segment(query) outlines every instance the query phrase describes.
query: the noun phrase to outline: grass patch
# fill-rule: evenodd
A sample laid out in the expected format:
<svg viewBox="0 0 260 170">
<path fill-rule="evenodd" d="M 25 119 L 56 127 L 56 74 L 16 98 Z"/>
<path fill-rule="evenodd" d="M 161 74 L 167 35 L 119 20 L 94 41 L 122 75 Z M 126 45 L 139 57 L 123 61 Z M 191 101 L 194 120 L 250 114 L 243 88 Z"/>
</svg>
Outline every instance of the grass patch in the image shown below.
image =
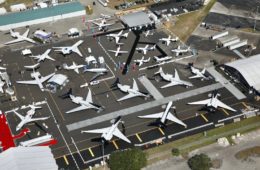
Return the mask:
<svg viewBox="0 0 260 170">
<path fill-rule="evenodd" d="M 248 148 L 238 152 L 238 153 L 235 154 L 235 156 L 237 159 L 244 160 L 248 159 L 248 158 L 253 156 L 256 157 L 260 157 L 260 146 L 256 146 L 254 147 Z"/>
<path fill-rule="evenodd" d="M 182 41 L 186 42 L 192 33 L 196 28 L 204 19 L 208 14 L 210 10 L 216 1 L 217 0 L 211 0 L 208 4 L 201 9 L 190 13 L 181 15 L 177 17 L 177 22 L 173 26 L 172 23 L 169 27 L 169 29 L 179 37 Z"/>
<path fill-rule="evenodd" d="M 148 160 L 148 164 L 157 162 L 158 161 L 172 157 L 171 150 L 174 148 L 178 148 L 180 151 L 181 155 L 185 155 L 189 152 L 198 148 L 200 148 L 216 142 L 217 139 L 221 137 L 227 136 L 227 137 L 235 134 L 239 132 L 240 133 L 246 133 L 253 130 L 259 129 L 260 125 L 258 122 L 260 121 L 260 117 L 259 116 L 255 117 L 254 117 L 243 120 L 239 122 L 234 123 L 221 127 L 210 130 L 206 132 L 207 135 L 205 136 L 201 133 L 186 137 L 157 147 L 146 150 L 145 151 L 147 154 Z M 256 124 L 257 125 L 249 128 L 241 129 L 237 129 L 239 128 L 243 128 L 248 126 L 252 124 Z M 163 155 L 162 157 L 160 156 L 153 156 L 157 154 L 159 155 Z M 225 133 L 229 133 L 226 136 Z"/>
<path fill-rule="evenodd" d="M 240 31 L 252 33 L 260 33 L 260 31 L 256 30 L 255 30 L 252 28 L 242 28 L 238 30 L 240 30 Z"/>
</svg>

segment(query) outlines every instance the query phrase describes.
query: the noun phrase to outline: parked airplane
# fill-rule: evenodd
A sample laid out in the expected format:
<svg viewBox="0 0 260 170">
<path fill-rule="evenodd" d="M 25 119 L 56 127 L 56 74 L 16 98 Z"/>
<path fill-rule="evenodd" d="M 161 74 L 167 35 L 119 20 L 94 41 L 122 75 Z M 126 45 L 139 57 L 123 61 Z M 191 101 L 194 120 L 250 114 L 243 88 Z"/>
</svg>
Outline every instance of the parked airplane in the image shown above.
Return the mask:
<svg viewBox="0 0 260 170">
<path fill-rule="evenodd" d="M 144 59 L 144 55 L 141 59 L 137 59 L 133 61 L 139 65 L 137 66 L 140 66 L 144 63 L 148 63 L 150 60 L 150 56 L 148 59 Z"/>
<path fill-rule="evenodd" d="M 102 142 L 106 142 L 111 140 L 113 137 L 114 136 L 115 136 L 123 140 L 128 143 L 131 143 L 131 141 L 118 129 L 118 125 L 121 121 L 121 116 L 120 116 L 116 118 L 113 123 L 111 127 L 104 128 L 98 129 L 93 130 L 81 131 L 81 133 L 99 133 L 103 134 L 101 136 L 102 140 L 103 138 Z"/>
<path fill-rule="evenodd" d="M 179 40 L 179 38 L 178 37 L 174 38 L 171 38 L 170 34 L 168 37 L 169 38 L 162 38 L 158 40 L 164 42 L 165 42 L 168 47 L 171 42 L 175 42 Z"/>
<path fill-rule="evenodd" d="M 4 93 L 3 88 L 3 87 L 5 84 L 5 82 L 0 79 L 0 92 L 3 93 Z"/>
<path fill-rule="evenodd" d="M 98 30 L 100 31 L 105 29 L 106 28 L 111 25 L 114 25 L 112 23 L 108 24 L 107 24 L 105 19 L 101 19 L 103 20 L 99 23 L 98 23 L 94 21 L 92 23 L 98 26 Z"/>
<path fill-rule="evenodd" d="M 117 50 L 107 50 L 114 53 L 115 53 L 115 57 L 116 57 L 120 54 L 128 53 L 128 51 L 120 51 L 120 44 L 117 48 Z"/>
<path fill-rule="evenodd" d="M 159 58 L 160 57 L 154 56 L 155 61 L 160 63 L 161 62 L 168 61 L 166 60 L 170 60 L 174 57 L 170 56 L 167 56 Z"/>
<path fill-rule="evenodd" d="M 200 70 L 196 68 L 191 65 L 190 68 L 191 68 L 191 72 L 196 75 L 189 77 L 189 79 L 201 78 L 201 80 L 207 79 L 206 80 L 209 78 L 205 75 L 206 69 L 205 67 L 204 69 L 200 71 Z"/>
<path fill-rule="evenodd" d="M 133 80 L 133 84 L 132 88 L 128 85 L 124 85 L 120 84 L 119 79 L 118 77 L 116 81 L 111 87 L 111 88 L 115 87 L 115 86 L 121 90 L 119 91 L 125 92 L 123 93 L 128 93 L 128 94 L 121 98 L 117 100 L 118 102 L 121 101 L 129 99 L 135 97 L 141 96 L 145 97 L 149 97 L 150 95 L 146 93 L 140 92 L 136 82 L 134 78 Z"/>
<path fill-rule="evenodd" d="M 218 99 L 219 98 L 217 97 L 221 95 L 215 91 L 209 95 L 211 97 L 208 99 L 195 102 L 191 102 L 187 104 L 192 105 L 203 105 L 211 112 L 215 111 L 218 107 L 220 107 L 231 111 L 236 112 L 236 110 L 230 107 L 222 102 Z"/>
<path fill-rule="evenodd" d="M 180 56 L 178 55 L 191 51 L 190 47 L 189 47 L 186 49 L 181 49 L 181 48 L 179 45 L 177 49 L 170 50 L 175 53 L 176 53 L 176 56 Z"/>
<path fill-rule="evenodd" d="M 152 35 L 155 34 L 149 30 L 145 32 L 144 33 L 145 37 L 149 37 L 147 36 Z"/>
<path fill-rule="evenodd" d="M 149 50 L 150 51 L 155 50 L 156 46 L 157 45 L 155 45 L 151 47 L 149 47 L 149 45 L 144 46 L 146 47 L 139 47 L 135 49 L 139 52 L 142 52 L 145 56 Z"/>
<path fill-rule="evenodd" d="M 117 34 L 109 34 L 105 36 L 110 37 L 111 37 L 115 39 L 116 44 L 119 44 L 119 42 L 122 37 L 127 38 L 129 33 L 129 32 L 123 34 L 123 30 L 122 30 Z"/>
<path fill-rule="evenodd" d="M 72 65 L 69 66 L 65 63 L 63 66 L 64 69 L 69 70 L 74 70 L 78 75 L 79 73 L 79 68 L 82 68 L 86 65 L 78 65 L 73 61 Z"/>
<path fill-rule="evenodd" d="M 185 123 L 173 115 L 170 111 L 170 110 L 172 107 L 173 102 L 171 100 L 167 105 L 167 106 L 164 112 L 157 113 L 155 114 L 146 115 L 142 116 L 137 116 L 140 118 L 154 118 L 158 120 L 155 123 L 155 124 L 160 126 L 161 127 L 166 127 L 167 120 L 169 120 L 181 125 L 185 127 L 186 129 L 187 125 Z"/>
<path fill-rule="evenodd" d="M 157 75 L 155 74 L 160 74 L 160 75 L 163 79 L 163 80 L 171 82 L 167 84 L 161 87 L 161 88 L 165 88 L 178 85 L 185 85 L 187 87 L 193 86 L 192 83 L 185 81 L 180 79 L 178 73 L 176 69 L 175 70 L 175 74 L 174 78 L 172 74 L 170 74 L 166 73 L 166 75 L 163 71 L 161 67 L 160 67 L 159 71 L 154 74 Z"/>
<path fill-rule="evenodd" d="M 23 116 L 17 112 L 18 108 L 13 110 L 12 110 L 21 120 L 21 121 L 16 127 L 16 131 L 20 130 L 24 125 L 28 123 L 33 122 L 40 120 L 45 120 L 49 118 L 49 117 L 33 118 L 32 117 L 34 116 L 35 112 L 36 109 L 40 109 L 42 107 L 32 105 L 31 107 L 30 105 L 31 109 L 27 112 L 26 116 Z"/>
<path fill-rule="evenodd" d="M 93 103 L 91 90 L 89 89 L 88 95 L 87 96 L 85 100 L 84 101 L 83 97 L 78 96 L 70 95 L 70 97 L 72 101 L 73 102 L 77 104 L 82 105 L 80 106 L 66 112 L 67 113 L 77 112 L 83 110 L 90 109 L 94 109 L 98 111 L 99 112 L 103 110 L 104 109 L 100 106 L 94 103 Z"/>
<path fill-rule="evenodd" d="M 17 38 L 14 40 L 12 40 L 8 42 L 4 43 L 6 45 L 15 43 L 23 41 L 31 42 L 32 43 L 36 43 L 35 41 L 29 38 L 28 39 L 29 29 L 25 30 L 27 31 L 21 35 L 20 34 L 19 32 L 15 32 L 11 29 L 10 28 L 10 33 L 13 38 Z"/>
<path fill-rule="evenodd" d="M 54 59 L 48 55 L 50 53 L 51 49 L 47 49 L 44 53 L 39 55 L 34 56 L 30 56 L 36 59 L 38 63 L 39 62 L 44 61 L 46 59 L 48 59 L 54 61 L 56 60 Z"/>
<path fill-rule="evenodd" d="M 0 70 L 6 70 L 6 68 L 5 67 L 1 67 L 0 65 Z"/>
<path fill-rule="evenodd" d="M 98 77 L 107 73 L 109 71 L 105 68 L 87 68 L 87 66 L 85 66 L 84 69 L 83 73 L 84 72 L 88 72 L 97 73 L 91 78 L 90 82 L 94 80 Z"/>
<path fill-rule="evenodd" d="M 16 81 L 16 83 L 23 84 L 34 85 L 38 85 L 42 92 L 43 90 L 44 92 L 44 88 L 42 83 L 46 81 L 52 77 L 52 76 L 56 74 L 54 73 L 50 74 L 44 77 L 41 77 L 41 74 L 38 72 L 33 72 L 32 74 L 31 72 L 31 77 L 36 80 L 19 81 Z"/>
<path fill-rule="evenodd" d="M 79 46 L 84 42 L 83 40 L 79 40 L 79 41 L 75 43 L 75 44 L 71 46 L 59 47 L 51 47 L 57 50 L 53 50 L 56 51 L 60 52 L 64 55 L 67 55 L 72 53 L 73 52 L 77 53 L 79 56 L 83 57 L 83 56 L 79 49 L 78 50 L 78 46 Z"/>
</svg>

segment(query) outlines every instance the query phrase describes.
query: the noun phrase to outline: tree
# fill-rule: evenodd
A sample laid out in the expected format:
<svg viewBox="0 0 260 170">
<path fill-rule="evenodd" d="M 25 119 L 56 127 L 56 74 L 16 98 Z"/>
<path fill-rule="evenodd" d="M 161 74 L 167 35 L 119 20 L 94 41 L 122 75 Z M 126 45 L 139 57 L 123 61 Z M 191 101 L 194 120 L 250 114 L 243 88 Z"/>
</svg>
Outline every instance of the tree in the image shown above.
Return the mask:
<svg viewBox="0 0 260 170">
<path fill-rule="evenodd" d="M 123 151 L 118 151 L 111 154 L 109 160 L 109 166 L 111 170 L 139 170 L 144 167 L 146 166 L 147 160 L 146 155 L 142 150 L 135 148 L 134 149 L 130 149 Z"/>
<path fill-rule="evenodd" d="M 188 163 L 189 167 L 193 170 L 209 170 L 210 168 L 211 167 L 212 167 L 211 159 L 205 154 L 198 154 L 200 155 L 195 155 L 188 160 Z"/>
<path fill-rule="evenodd" d="M 180 154 L 180 150 L 177 148 L 173 148 L 172 151 L 172 155 L 175 156 L 179 156 Z"/>
</svg>

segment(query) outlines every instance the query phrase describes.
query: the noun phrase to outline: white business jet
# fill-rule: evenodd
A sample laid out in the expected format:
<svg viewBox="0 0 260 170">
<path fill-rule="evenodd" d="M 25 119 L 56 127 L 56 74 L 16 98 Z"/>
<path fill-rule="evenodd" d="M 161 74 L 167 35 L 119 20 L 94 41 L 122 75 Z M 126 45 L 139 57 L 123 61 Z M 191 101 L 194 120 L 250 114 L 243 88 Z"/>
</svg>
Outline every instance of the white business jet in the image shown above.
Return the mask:
<svg viewBox="0 0 260 170">
<path fill-rule="evenodd" d="M 145 56 L 149 50 L 150 51 L 155 50 L 156 46 L 157 45 L 155 45 L 151 47 L 149 47 L 149 45 L 144 46 L 146 47 L 139 47 L 135 49 L 139 52 L 142 52 Z"/>
<path fill-rule="evenodd" d="M 119 80 L 118 78 L 112 87 L 115 86 L 118 88 L 119 88 L 119 90 L 125 93 L 129 93 L 128 94 L 121 98 L 117 100 L 118 102 L 129 99 L 131 98 L 140 96 L 145 97 L 149 97 L 150 95 L 139 91 L 139 89 L 135 80 L 134 78 L 133 80 L 133 84 L 132 88 L 128 85 L 124 85 L 120 84 Z"/>
<path fill-rule="evenodd" d="M 115 136 L 123 140 L 128 143 L 132 143 L 131 142 L 118 128 L 118 125 L 121 121 L 121 116 L 120 116 L 116 118 L 113 123 L 111 127 L 104 128 L 100 129 L 90 130 L 85 131 L 81 131 L 81 133 L 98 133 L 102 134 L 101 137 L 103 142 L 110 141 L 113 137 L 114 136 Z"/>
<path fill-rule="evenodd" d="M 176 69 L 175 70 L 175 74 L 174 78 L 172 74 L 170 74 L 166 73 L 166 75 L 163 71 L 161 67 L 160 67 L 159 71 L 155 73 L 155 75 L 158 74 L 163 78 L 163 80 L 171 82 L 167 84 L 161 87 L 161 88 L 165 88 L 178 85 L 186 85 L 184 86 L 189 87 L 193 86 L 192 83 L 182 80 L 180 78 Z"/>
<path fill-rule="evenodd" d="M 127 51 L 120 51 L 120 44 L 117 48 L 117 50 L 107 50 L 114 53 L 115 53 L 115 57 L 116 57 L 120 54 L 124 54 L 129 52 Z"/>
<path fill-rule="evenodd" d="M 170 50 L 175 53 L 176 53 L 176 56 L 179 56 L 181 54 L 186 53 L 190 51 L 191 51 L 190 47 L 189 47 L 185 49 L 181 49 L 181 48 L 179 45 L 177 49 Z"/>
<path fill-rule="evenodd" d="M 77 53 L 80 57 L 84 57 L 83 56 L 78 47 L 79 46 L 84 42 L 83 40 L 79 40 L 79 41 L 75 43 L 75 44 L 71 46 L 59 47 L 51 47 L 55 49 L 54 51 L 56 51 L 60 52 L 64 55 L 67 55 L 72 53 L 73 52 Z"/>
<path fill-rule="evenodd" d="M 15 43 L 25 41 L 33 43 L 37 43 L 35 41 L 29 38 L 28 39 L 29 29 L 26 30 L 26 32 L 24 32 L 21 36 L 19 32 L 14 32 L 11 28 L 10 33 L 13 38 L 17 38 L 14 40 L 12 40 L 8 42 L 4 43 L 6 45 Z"/>
<path fill-rule="evenodd" d="M 236 110 L 230 107 L 222 102 L 218 99 L 218 95 L 219 96 L 221 95 L 215 91 L 216 92 L 214 92 L 209 95 L 211 97 L 208 99 L 195 102 L 191 102 L 187 104 L 192 105 L 202 105 L 206 106 L 207 109 L 212 112 L 216 110 L 219 107 L 235 112 L 236 112 Z"/>
<path fill-rule="evenodd" d="M 145 32 L 144 31 L 144 36 L 147 37 L 150 35 L 151 35 L 155 34 L 149 30 Z"/>
<path fill-rule="evenodd" d="M 52 77 L 52 76 L 56 74 L 54 73 L 50 74 L 44 77 L 41 77 L 41 76 L 40 72 L 33 72 L 32 74 L 31 72 L 31 77 L 36 80 L 17 81 L 16 82 L 16 83 L 21 84 L 36 85 L 38 85 L 42 92 L 43 90 L 44 92 L 44 88 L 42 83 L 46 81 Z"/>
<path fill-rule="evenodd" d="M 169 56 L 161 57 L 159 58 L 158 56 L 154 56 L 155 61 L 160 63 L 163 62 L 170 60 L 174 57 L 171 56 Z"/>
<path fill-rule="evenodd" d="M 90 82 L 95 80 L 96 78 L 105 74 L 108 72 L 107 68 L 102 67 L 100 68 L 87 68 L 85 65 L 83 72 L 88 72 L 97 73 L 91 78 Z"/>
<path fill-rule="evenodd" d="M 81 105 L 81 106 L 75 108 L 66 112 L 66 113 L 70 113 L 77 112 L 83 110 L 90 109 L 94 109 L 98 111 L 99 112 L 103 110 L 103 108 L 102 107 L 98 105 L 93 103 L 91 90 L 89 89 L 88 95 L 87 95 L 86 99 L 82 99 L 84 98 L 80 96 L 75 96 L 70 94 L 70 97 L 73 103 L 75 103 Z"/>
<path fill-rule="evenodd" d="M 12 110 L 21 120 L 21 121 L 16 127 L 16 131 L 20 130 L 24 125 L 28 123 L 37 121 L 41 120 L 45 120 L 49 118 L 49 117 L 33 118 L 32 117 L 34 116 L 35 112 L 36 109 L 40 109 L 42 107 L 31 105 L 30 106 L 31 108 L 28 112 L 27 110 L 26 116 L 23 116 L 17 112 L 18 108 L 13 110 Z"/>
<path fill-rule="evenodd" d="M 166 43 L 166 44 L 168 47 L 171 42 L 176 42 L 180 39 L 178 37 L 174 38 L 171 38 L 170 34 L 168 37 L 169 38 L 162 38 L 158 40 L 161 41 L 165 43 Z"/>
<path fill-rule="evenodd" d="M 54 59 L 53 58 L 49 56 L 49 54 L 51 50 L 52 49 L 47 49 L 44 53 L 39 55 L 34 56 L 30 56 L 36 59 L 38 63 L 39 62 L 46 60 L 44 59 L 48 59 L 54 61 L 56 60 Z"/>
<path fill-rule="evenodd" d="M 114 25 L 111 23 L 107 24 L 105 19 L 102 19 L 100 23 L 93 21 L 92 23 L 98 26 L 98 30 L 100 31 L 103 30 L 109 26 Z"/>
<path fill-rule="evenodd" d="M 207 81 L 208 77 L 205 76 L 206 68 L 204 68 L 204 69 L 200 71 L 200 70 L 192 66 L 190 66 L 191 70 L 192 73 L 196 75 L 189 77 L 189 79 L 201 78 L 202 80 L 206 79 Z"/>
<path fill-rule="evenodd" d="M 119 44 L 119 42 L 122 37 L 127 38 L 129 33 L 129 32 L 123 34 L 123 30 L 122 30 L 117 34 L 109 34 L 105 36 L 110 37 L 111 37 L 115 39 L 116 44 Z"/>
<path fill-rule="evenodd" d="M 171 100 L 167 105 L 167 106 L 164 112 L 157 113 L 148 115 L 140 116 L 137 117 L 142 118 L 152 118 L 160 120 L 159 121 L 155 123 L 158 123 L 160 127 L 161 126 L 165 127 L 167 122 L 167 120 L 173 121 L 174 122 L 183 126 L 186 128 L 187 126 L 185 123 L 173 115 L 170 111 L 170 110 L 172 107 L 173 102 Z"/>
<path fill-rule="evenodd" d="M 69 70 L 74 70 L 78 75 L 79 73 L 79 69 L 84 67 L 86 65 L 79 65 L 77 64 L 73 61 L 72 65 L 69 66 L 65 63 L 63 66 L 64 69 Z"/>
<path fill-rule="evenodd" d="M 134 60 L 135 64 L 136 62 L 138 66 L 142 66 L 144 62 L 145 63 L 148 63 L 150 60 L 150 56 L 148 59 L 144 59 L 144 55 L 141 59 L 138 59 Z"/>
</svg>

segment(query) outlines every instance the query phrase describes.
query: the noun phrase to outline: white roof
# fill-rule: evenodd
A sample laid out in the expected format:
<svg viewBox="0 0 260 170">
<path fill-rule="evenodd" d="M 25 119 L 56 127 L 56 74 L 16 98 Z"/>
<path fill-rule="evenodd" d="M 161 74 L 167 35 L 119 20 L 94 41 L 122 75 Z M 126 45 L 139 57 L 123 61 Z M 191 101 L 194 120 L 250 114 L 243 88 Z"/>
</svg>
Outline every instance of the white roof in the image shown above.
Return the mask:
<svg viewBox="0 0 260 170">
<path fill-rule="evenodd" d="M 0 154 L 0 164 L 1 170 L 48 170 L 56 170 L 59 168 L 58 167 L 53 156 L 51 152 L 51 149 L 47 146 L 37 146 L 35 147 L 14 147 L 9 149 L 5 151 Z"/>
<path fill-rule="evenodd" d="M 152 24 L 152 23 L 151 19 L 150 19 L 148 14 L 142 11 L 140 12 L 136 12 L 124 15 L 121 18 L 121 20 L 130 27 L 142 26 L 148 24 Z"/>
<path fill-rule="evenodd" d="M 241 59 L 230 63 L 224 64 L 231 67 L 235 69 L 240 72 L 240 73 L 245 79 L 250 86 L 257 90 L 260 90 L 260 70 L 259 72 L 260 64 L 260 54 L 256 54 L 258 55 L 255 55 L 245 59 Z"/>
<path fill-rule="evenodd" d="M 3 7 L 1 8 L 0 9 L 0 15 L 3 14 L 7 13 L 6 9 Z"/>
<path fill-rule="evenodd" d="M 49 82 L 57 84 L 61 86 L 62 85 L 67 81 L 68 77 L 66 75 L 60 74 L 55 74 L 55 75 L 51 77 L 48 81 Z"/>
</svg>

